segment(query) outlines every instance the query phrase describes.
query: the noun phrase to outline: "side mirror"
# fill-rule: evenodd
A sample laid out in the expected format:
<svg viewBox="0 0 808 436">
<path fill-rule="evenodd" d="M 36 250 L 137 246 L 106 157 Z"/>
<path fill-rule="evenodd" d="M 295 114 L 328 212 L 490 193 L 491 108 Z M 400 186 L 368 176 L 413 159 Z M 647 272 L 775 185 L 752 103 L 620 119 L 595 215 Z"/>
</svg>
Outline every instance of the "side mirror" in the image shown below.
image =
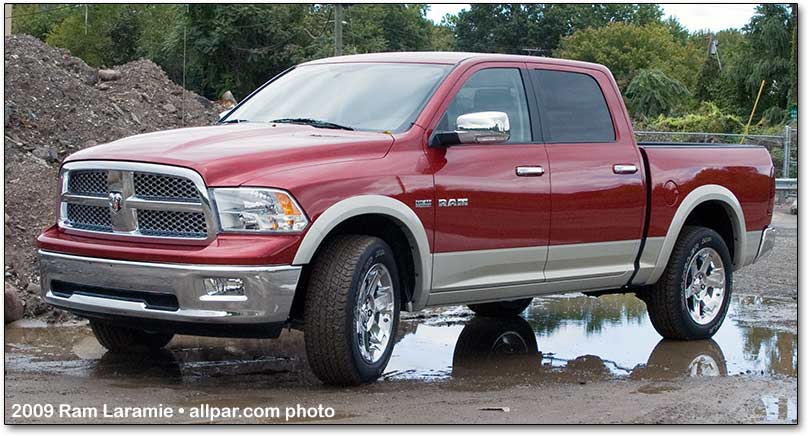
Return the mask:
<svg viewBox="0 0 808 436">
<path fill-rule="evenodd" d="M 510 125 L 508 115 L 503 112 L 489 111 L 487 112 L 479 112 L 464 114 L 458 117 L 456 122 L 457 130 L 450 132 L 441 132 L 435 133 L 431 142 L 430 146 L 446 146 L 462 144 L 494 144 L 507 142 L 510 138 Z"/>
</svg>

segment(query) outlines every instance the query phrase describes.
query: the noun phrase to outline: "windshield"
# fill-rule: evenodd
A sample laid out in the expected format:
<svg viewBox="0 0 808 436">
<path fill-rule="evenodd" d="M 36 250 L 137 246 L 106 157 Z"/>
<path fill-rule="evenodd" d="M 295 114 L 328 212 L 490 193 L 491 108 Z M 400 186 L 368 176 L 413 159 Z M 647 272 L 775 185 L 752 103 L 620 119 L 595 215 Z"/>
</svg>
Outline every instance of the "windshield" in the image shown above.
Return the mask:
<svg viewBox="0 0 808 436">
<path fill-rule="evenodd" d="M 383 64 L 355 63 L 351 64 L 325 64 L 300 66 L 275 80 L 250 98 L 228 115 L 222 122 L 246 121 L 302 123 L 325 128 L 344 128 L 360 130 L 400 132 L 409 128 L 433 91 L 450 69 L 451 65 L 417 64 Z"/>
</svg>

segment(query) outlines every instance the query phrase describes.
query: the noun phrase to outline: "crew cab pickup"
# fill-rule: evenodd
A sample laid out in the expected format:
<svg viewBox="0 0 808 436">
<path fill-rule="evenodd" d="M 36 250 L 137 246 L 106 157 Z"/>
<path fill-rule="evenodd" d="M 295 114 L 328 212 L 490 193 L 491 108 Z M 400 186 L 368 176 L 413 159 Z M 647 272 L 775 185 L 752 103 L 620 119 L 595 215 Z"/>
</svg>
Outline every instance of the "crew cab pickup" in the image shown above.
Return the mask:
<svg viewBox="0 0 808 436">
<path fill-rule="evenodd" d="M 87 318 L 99 342 L 112 353 L 163 348 L 175 333 L 232 337 L 276 337 L 284 327 L 303 329 L 310 368 L 326 384 L 353 385 L 378 379 L 391 356 L 401 311 L 418 311 L 429 306 L 465 304 L 482 316 L 512 316 L 523 312 L 534 296 L 576 291 L 592 294 L 632 292 L 646 302 L 653 326 L 663 337 L 689 340 L 710 337 L 720 327 L 728 308 L 734 271 L 761 258 L 775 243 L 771 223 L 775 183 L 772 163 L 766 148 L 751 145 L 636 143 L 630 119 L 611 73 L 602 65 L 536 57 L 464 53 L 386 53 L 326 58 L 298 65 L 271 79 L 213 125 L 142 134 L 80 151 L 66 159 L 60 172 L 59 222 L 37 238 L 45 301 Z"/>
</svg>

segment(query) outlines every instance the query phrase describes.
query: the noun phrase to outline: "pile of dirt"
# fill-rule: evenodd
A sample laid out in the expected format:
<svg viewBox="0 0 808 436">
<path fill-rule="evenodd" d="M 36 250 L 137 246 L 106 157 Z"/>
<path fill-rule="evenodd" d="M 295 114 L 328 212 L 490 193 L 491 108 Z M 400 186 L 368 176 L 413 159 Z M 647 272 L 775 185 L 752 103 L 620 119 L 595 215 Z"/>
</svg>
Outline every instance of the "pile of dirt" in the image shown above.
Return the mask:
<svg viewBox="0 0 808 436">
<path fill-rule="evenodd" d="M 57 202 L 56 184 L 59 164 L 67 155 L 84 148 L 136 134 L 181 127 L 212 124 L 221 110 L 218 105 L 173 83 L 159 66 L 148 60 L 142 59 L 106 70 L 97 70 L 63 49 L 54 48 L 29 35 L 5 36 L 4 155 L 5 159 L 5 281 L 19 290 L 25 304 L 25 317 L 45 315 L 54 318 L 38 296 L 39 282 L 36 260 L 35 237 L 45 228 L 55 223 Z"/>
</svg>

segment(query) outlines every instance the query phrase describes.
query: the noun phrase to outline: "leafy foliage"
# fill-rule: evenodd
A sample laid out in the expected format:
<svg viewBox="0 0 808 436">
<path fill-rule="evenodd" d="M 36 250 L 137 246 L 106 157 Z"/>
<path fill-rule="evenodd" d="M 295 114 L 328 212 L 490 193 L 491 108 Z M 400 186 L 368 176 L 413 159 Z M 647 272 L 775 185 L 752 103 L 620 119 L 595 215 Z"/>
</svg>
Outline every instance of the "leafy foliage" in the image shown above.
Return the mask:
<svg viewBox="0 0 808 436">
<path fill-rule="evenodd" d="M 738 133 L 743 129 L 744 123 L 737 115 L 728 114 L 723 112 L 713 102 L 705 102 L 695 112 L 686 114 L 676 117 L 672 117 L 661 115 L 643 127 L 652 130 L 678 132 L 704 132 L 727 133 Z"/>
<path fill-rule="evenodd" d="M 632 22 L 640 25 L 658 22 L 663 14 L 658 5 L 646 4 L 472 4 L 468 10 L 461 11 L 453 22 L 457 39 L 457 48 L 464 51 L 508 53 L 523 54 L 526 49 L 534 49 L 545 56 L 557 48 L 561 38 L 573 34 L 576 30 L 604 26 L 612 22 Z"/>
<path fill-rule="evenodd" d="M 702 62 L 704 53 L 691 44 L 680 44 L 666 27 L 660 24 L 639 25 L 626 23 L 615 22 L 600 28 L 590 28 L 579 31 L 561 41 L 561 46 L 555 53 L 556 57 L 575 59 L 603 64 L 609 67 L 621 89 L 625 89 L 628 85 L 641 70 L 654 69 L 661 71 L 667 76 L 684 84 L 688 89 L 695 85 L 694 72 Z"/>
<path fill-rule="evenodd" d="M 675 129 L 693 127 L 702 130 L 711 127 L 741 132 L 762 80 L 767 82 L 754 119 L 753 130 L 786 122 L 788 105 L 797 103 L 797 36 L 796 5 L 760 4 L 750 22 L 740 30 L 725 30 L 713 35 L 702 32 L 689 32 L 674 18 L 663 19 L 662 7 L 652 4 L 473 4 L 456 16 L 447 15 L 438 25 L 427 19 L 428 4 L 355 4 L 344 6 L 343 47 L 344 54 L 408 50 L 453 50 L 543 55 L 604 63 L 614 74 L 635 120 Z M 175 81 L 212 99 L 229 89 L 240 99 L 269 79 L 294 64 L 334 54 L 334 10 L 329 4 L 14 4 L 13 32 L 32 34 L 50 44 L 66 48 L 93 66 L 113 66 L 144 56 L 157 62 Z M 718 56 L 707 54 L 710 38 L 718 40 Z"/>
<path fill-rule="evenodd" d="M 632 113 L 639 114 L 644 117 L 655 117 L 662 114 L 668 115 L 684 105 L 687 98 L 690 94 L 686 87 L 680 82 L 665 75 L 662 71 L 655 69 L 646 69 L 639 72 L 629 84 L 625 92 L 626 102 Z"/>
</svg>

